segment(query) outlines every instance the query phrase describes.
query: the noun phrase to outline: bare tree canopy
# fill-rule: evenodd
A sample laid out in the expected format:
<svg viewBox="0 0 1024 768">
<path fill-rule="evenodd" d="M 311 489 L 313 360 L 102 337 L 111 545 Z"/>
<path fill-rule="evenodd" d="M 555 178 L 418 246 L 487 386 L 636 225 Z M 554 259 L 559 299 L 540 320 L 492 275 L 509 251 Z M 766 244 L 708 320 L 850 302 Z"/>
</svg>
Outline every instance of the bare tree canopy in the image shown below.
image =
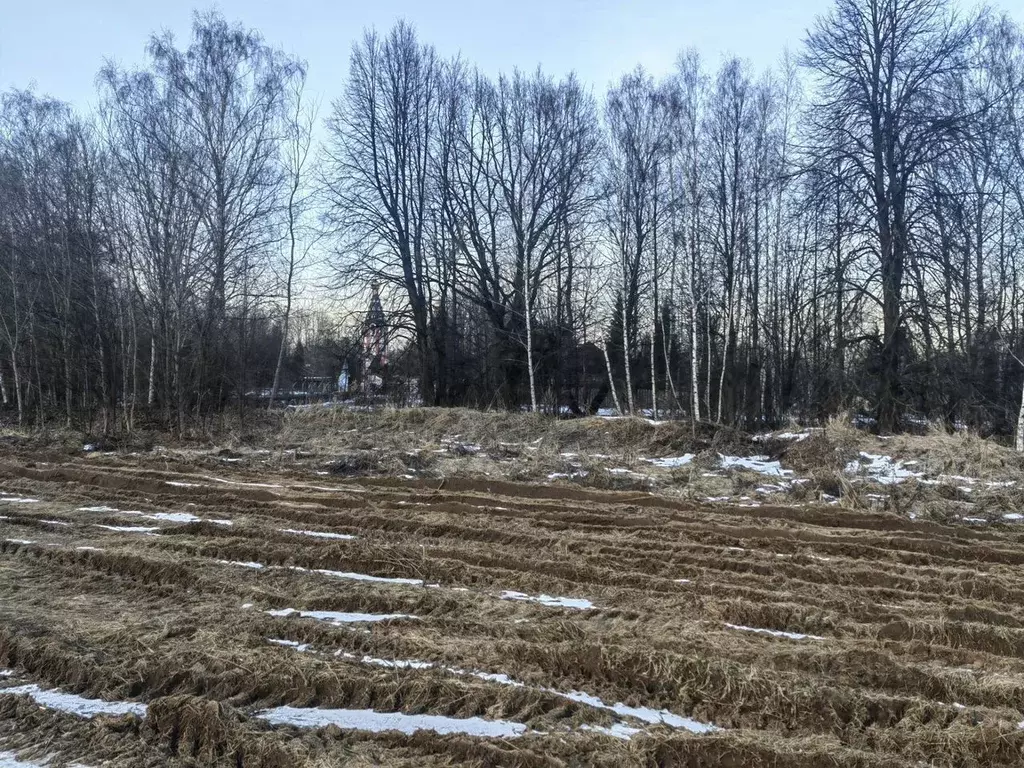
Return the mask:
<svg viewBox="0 0 1024 768">
<path fill-rule="evenodd" d="M 461 60 L 446 60 L 405 21 L 358 38 L 322 125 L 304 92 L 305 66 L 216 14 L 198 14 L 186 47 L 162 33 L 149 40 L 146 65 L 131 71 L 110 63 L 98 74 L 99 109 L 89 118 L 29 91 L 10 91 L 0 101 L 0 405 L 21 422 L 58 420 L 130 429 L 140 417 L 180 427 L 256 397 L 271 404 L 316 382 L 325 391 L 374 387 L 395 401 L 584 413 L 606 406 L 749 427 L 853 413 L 887 431 L 923 418 L 1024 438 L 1024 264 L 1024 36 L 1016 20 L 995 13 L 957 14 L 946 0 L 839 0 L 810 27 L 800 53 L 761 73 L 736 56 L 710 70 L 692 51 L 680 54 L 675 71 L 661 79 L 637 67 L 596 97 L 575 76 L 528 69 L 490 75 Z M 345 300 L 329 311 L 302 298 L 323 284 Z"/>
</svg>

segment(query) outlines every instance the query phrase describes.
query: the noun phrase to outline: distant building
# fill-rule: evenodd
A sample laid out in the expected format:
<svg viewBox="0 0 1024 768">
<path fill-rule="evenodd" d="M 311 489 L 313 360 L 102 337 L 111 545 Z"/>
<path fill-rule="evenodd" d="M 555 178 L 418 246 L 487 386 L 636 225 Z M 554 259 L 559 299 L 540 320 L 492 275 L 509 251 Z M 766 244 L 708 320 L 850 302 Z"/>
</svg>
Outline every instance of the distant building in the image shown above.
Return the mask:
<svg viewBox="0 0 1024 768">
<path fill-rule="evenodd" d="M 375 281 L 371 286 L 371 298 L 364 323 L 362 345 L 363 370 L 362 383 L 364 394 L 379 391 L 383 384 L 383 373 L 387 366 L 387 322 L 379 294 L 380 284 Z"/>
</svg>

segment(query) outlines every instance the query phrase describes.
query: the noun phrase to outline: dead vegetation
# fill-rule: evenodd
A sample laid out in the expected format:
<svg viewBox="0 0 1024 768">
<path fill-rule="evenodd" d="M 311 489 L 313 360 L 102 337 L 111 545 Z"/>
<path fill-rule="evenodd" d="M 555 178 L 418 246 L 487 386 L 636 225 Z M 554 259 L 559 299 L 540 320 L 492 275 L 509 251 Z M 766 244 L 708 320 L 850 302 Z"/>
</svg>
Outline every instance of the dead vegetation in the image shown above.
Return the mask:
<svg viewBox="0 0 1024 768">
<path fill-rule="evenodd" d="M 713 433 L 634 420 L 538 421 L 538 417 L 440 413 L 303 415 L 290 415 L 277 444 L 171 448 L 59 458 L 41 449 L 9 453 L 1 465 L 0 493 L 36 502 L 0 502 L 0 670 L 0 747 L 56 765 L 306 767 L 389 765 L 614 766 L 1016 766 L 1024 762 L 1024 558 L 1015 526 L 965 523 L 964 515 L 1000 517 L 1019 506 L 1019 490 L 1002 484 L 1018 470 L 1013 457 L 969 437 L 936 434 L 878 441 L 838 421 L 802 440 Z M 280 705 L 504 720 L 525 724 L 528 734 L 516 739 L 268 725 L 257 713 Z M 1 691 L 28 682 L 91 698 L 145 702 L 146 716 L 76 718 Z M 905 441 L 893 454 L 933 475 L 964 472 L 976 490 L 965 492 L 963 479 L 878 485 L 845 472 L 847 462 L 897 439 Z M 745 468 L 722 471 L 719 455 L 749 455 L 756 451 L 795 473 L 777 478 Z M 715 725 L 718 732 L 699 734 L 634 718 L 627 706 Z M 287 610 L 399 615 L 376 623 L 338 623 L 268 612 Z M 646 457 L 696 455 L 682 466 L 654 467 Z M 616 726 L 640 731 L 628 742 L 597 730 Z M 541 604 L 540 595 L 586 602 L 581 608 Z M 734 503 L 703 503 L 711 495 L 729 497 Z"/>
</svg>

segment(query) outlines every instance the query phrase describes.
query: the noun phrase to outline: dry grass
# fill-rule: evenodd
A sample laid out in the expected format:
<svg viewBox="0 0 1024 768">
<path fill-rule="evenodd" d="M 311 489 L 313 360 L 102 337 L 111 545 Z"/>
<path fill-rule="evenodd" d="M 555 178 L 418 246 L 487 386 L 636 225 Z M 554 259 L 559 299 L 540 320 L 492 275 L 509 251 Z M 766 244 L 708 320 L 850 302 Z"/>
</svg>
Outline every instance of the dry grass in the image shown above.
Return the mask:
<svg viewBox="0 0 1024 768">
<path fill-rule="evenodd" d="M 1024 559 L 1017 530 L 1007 526 L 970 527 L 957 518 L 1020 504 L 1012 486 L 964 493 L 956 482 L 880 486 L 847 476 L 844 464 L 861 451 L 896 453 L 894 448 L 839 421 L 804 441 L 757 441 L 728 430 L 692 436 L 683 425 L 654 426 L 641 420 L 543 420 L 535 416 L 422 411 L 382 414 L 293 414 L 267 451 L 238 442 L 131 455 L 89 456 L 60 464 L 33 450 L 8 455 L 0 489 L 43 500 L 0 510 L 0 664 L 26 680 L 90 696 L 146 701 L 148 717 L 79 721 L 0 694 L 0 746 L 109 766 L 451 766 L 679 765 L 750 766 L 1013 766 L 1021 764 L 1024 734 L 1015 727 L 1024 715 Z M 508 719 L 526 723 L 536 734 L 508 742 L 423 733 L 412 736 L 270 727 L 253 716 L 259 709 L 282 704 Z M 714 723 L 724 730 L 699 738 L 658 725 L 627 743 L 581 727 L 612 725 L 612 712 L 560 696 L 570 690 Z M 906 457 L 927 454 L 942 467 L 955 439 L 964 442 L 963 470 L 998 479 L 1016 470 L 1013 458 L 967 437 L 932 434 L 905 439 Z M 769 478 L 746 470 L 719 472 L 718 454 L 767 453 L 809 480 L 784 493 L 760 494 Z M 418 618 L 341 627 L 265 611 L 283 608 L 408 614 Z M 149 512 L 187 510 L 207 521 L 177 524 L 76 509 L 98 505 Z M 503 590 L 589 599 L 593 610 L 573 610 L 499 598 Z M 316 570 L 419 579 L 438 586 L 409 586 L 342 579 Z M 687 466 L 661 470 L 643 457 L 696 453 Z M 97 525 L 161 525 L 159 537 L 107 531 Z M 758 497 L 762 506 L 708 505 L 704 496 Z M 800 640 L 731 628 L 726 624 L 824 637 Z M 282 532 L 282 528 L 355 535 L 351 540 L 316 538 Z M 430 668 L 393 668 L 361 659 L 429 661 Z M 466 672 L 503 673 L 524 684 L 514 688 Z M 268 637 L 306 644 L 305 652 L 269 644 Z M 578 476 L 537 483 L 549 471 Z M 218 561 L 262 562 L 258 571 Z"/>
</svg>

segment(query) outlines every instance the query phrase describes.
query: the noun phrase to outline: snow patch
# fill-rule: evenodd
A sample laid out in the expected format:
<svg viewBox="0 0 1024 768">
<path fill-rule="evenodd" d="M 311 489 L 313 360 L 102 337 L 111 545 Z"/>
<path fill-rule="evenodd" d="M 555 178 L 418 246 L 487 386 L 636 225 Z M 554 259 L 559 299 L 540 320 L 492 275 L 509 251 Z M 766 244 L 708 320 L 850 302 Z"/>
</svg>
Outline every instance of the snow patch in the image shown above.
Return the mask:
<svg viewBox="0 0 1024 768">
<path fill-rule="evenodd" d="M 777 477 L 785 477 L 793 475 L 793 470 L 782 469 L 780 461 L 773 461 L 762 455 L 747 457 L 728 456 L 719 454 L 722 469 L 743 468 L 762 474 Z"/>
<path fill-rule="evenodd" d="M 9 503 L 39 503 L 39 499 L 28 498 L 10 497 L 0 497 L 0 502 Z"/>
<path fill-rule="evenodd" d="M 147 705 L 133 702 L 110 702 L 97 699 L 91 699 L 54 690 L 43 690 L 37 685 L 31 684 L 0 690 L 0 694 L 13 695 L 27 695 L 42 706 L 84 718 L 89 718 L 99 715 L 119 716 L 129 714 L 145 717 Z"/>
<path fill-rule="evenodd" d="M 277 617 L 285 617 L 296 615 L 305 618 L 310 618 L 335 624 L 377 622 L 398 619 L 416 619 L 420 617 L 404 614 L 378 614 L 325 611 L 301 611 L 290 608 L 276 610 L 267 610 L 267 614 Z"/>
<path fill-rule="evenodd" d="M 301 644 L 296 641 L 274 638 L 267 638 L 268 642 L 273 644 L 292 648 L 300 652 L 307 652 L 310 648 L 310 644 Z"/>
<path fill-rule="evenodd" d="M 387 660 L 364 655 L 360 659 L 352 654 L 343 652 L 336 652 L 335 656 L 341 656 L 352 659 L 357 659 L 362 663 L 389 668 L 402 669 L 429 669 L 435 666 L 433 663 L 413 660 Z"/>
<path fill-rule="evenodd" d="M 252 561 L 234 561 L 218 560 L 217 563 L 224 565 L 230 565 L 248 568 L 258 570 L 266 567 L 264 564 Z"/>
<path fill-rule="evenodd" d="M 423 579 L 391 577 L 382 577 L 350 572 L 342 572 L 330 570 L 316 569 L 316 573 L 335 578 L 372 582 L 398 584 L 416 586 L 423 586 L 424 582 Z"/>
<path fill-rule="evenodd" d="M 860 460 L 852 460 L 845 468 L 845 473 L 856 475 L 863 474 L 881 484 L 888 485 L 897 484 L 909 479 L 914 479 L 922 477 L 923 473 L 911 471 L 905 467 L 918 462 L 902 462 L 896 461 L 889 456 L 872 454 L 860 452 Z"/>
<path fill-rule="evenodd" d="M 687 730 L 693 733 L 706 733 L 718 730 L 716 726 L 680 716 L 666 710 L 657 710 L 646 707 L 634 707 L 622 703 L 608 704 L 598 697 L 578 691 L 572 691 L 567 693 L 559 693 L 562 697 L 601 709 L 609 710 L 621 716 L 631 717 L 650 724 L 664 724 L 674 728 L 679 728 Z"/>
<path fill-rule="evenodd" d="M 521 723 L 499 720 L 487 720 L 478 717 L 458 718 L 436 715 L 410 715 L 398 712 L 379 712 L 368 709 L 335 709 L 301 708 L 283 706 L 258 712 L 255 716 L 275 725 L 289 725 L 302 728 L 317 728 L 334 725 L 340 728 L 375 732 L 398 731 L 408 735 L 424 730 L 445 734 L 459 733 L 473 736 L 503 738 L 520 736 L 526 732 L 527 726 Z"/>
<path fill-rule="evenodd" d="M 562 597 L 555 597 L 544 594 L 537 596 L 533 596 L 523 593 L 509 590 L 505 590 L 500 594 L 501 599 L 537 602 L 547 606 L 569 608 L 585 610 L 594 608 L 593 602 L 585 599 Z"/>
<path fill-rule="evenodd" d="M 826 640 L 821 636 L 812 635 L 760 628 L 755 628 L 727 623 L 724 625 L 731 629 L 771 635 L 772 636 L 796 640 L 810 639 L 813 640 Z"/>
<path fill-rule="evenodd" d="M 695 457 L 695 454 L 688 453 L 681 456 L 675 457 L 649 458 L 640 459 L 643 461 L 648 462 L 655 466 L 668 469 L 677 468 L 691 463 Z"/>
<path fill-rule="evenodd" d="M 298 535 L 302 535 L 317 538 L 330 539 L 349 540 L 357 538 L 353 535 L 330 532 L 314 531 L 287 529 L 279 529 L 281 532 Z"/>
<path fill-rule="evenodd" d="M 765 442 L 771 440 L 787 440 L 797 442 L 803 441 L 811 436 L 811 431 L 805 431 L 801 432 L 784 432 L 776 434 L 769 432 L 753 436 L 752 440 L 756 442 Z"/>
<path fill-rule="evenodd" d="M 278 489 L 283 487 L 282 485 L 276 484 L 251 483 L 235 481 L 209 476 L 202 476 L 206 479 L 216 482 L 233 485 L 247 487 L 267 488 Z"/>
<path fill-rule="evenodd" d="M 106 513 L 116 513 L 120 511 L 115 508 L 104 506 L 93 506 L 89 507 L 80 507 L 75 511 Z"/>
<path fill-rule="evenodd" d="M 629 740 L 634 736 L 642 732 L 642 729 L 629 726 L 622 723 L 615 723 L 609 727 L 586 724 L 580 725 L 581 730 L 596 732 L 615 737 L 624 740 Z"/>
<path fill-rule="evenodd" d="M 171 513 L 161 512 L 145 514 L 140 516 L 150 519 L 172 522 L 182 523 L 201 522 L 203 519 L 187 512 L 175 512 Z"/>
<path fill-rule="evenodd" d="M 138 533 L 148 535 L 155 535 L 154 532 L 159 531 L 160 527 L 132 526 L 114 526 L 110 525 L 96 524 L 96 527 L 117 532 L 123 532 Z"/>
<path fill-rule="evenodd" d="M 610 711 L 621 717 L 633 718 L 649 724 L 663 724 L 673 728 L 681 728 L 694 733 L 705 733 L 718 730 L 716 726 L 680 716 L 663 709 L 659 710 L 647 707 L 634 707 L 621 703 L 609 704 L 598 697 L 579 691 L 562 692 L 552 688 L 541 687 L 534 689 L 596 708 Z M 354 654 L 339 650 L 333 655 L 367 664 L 396 669 L 432 669 L 440 666 L 431 662 L 412 660 L 389 660 L 366 656 L 359 657 Z M 453 667 L 439 667 L 447 672 L 462 676 L 470 676 L 490 682 L 511 687 L 524 688 L 529 686 L 502 673 L 492 673 L 477 671 L 469 671 Z M 593 728 L 623 738 L 629 738 L 642 730 L 617 722 L 609 729 L 598 727 Z M 292 647 L 301 648 L 295 641 L 272 641 Z"/>
<path fill-rule="evenodd" d="M 48 758 L 45 758 L 42 763 L 18 760 L 15 752 L 7 751 L 0 751 L 0 768 L 47 768 L 50 762 Z"/>
</svg>

